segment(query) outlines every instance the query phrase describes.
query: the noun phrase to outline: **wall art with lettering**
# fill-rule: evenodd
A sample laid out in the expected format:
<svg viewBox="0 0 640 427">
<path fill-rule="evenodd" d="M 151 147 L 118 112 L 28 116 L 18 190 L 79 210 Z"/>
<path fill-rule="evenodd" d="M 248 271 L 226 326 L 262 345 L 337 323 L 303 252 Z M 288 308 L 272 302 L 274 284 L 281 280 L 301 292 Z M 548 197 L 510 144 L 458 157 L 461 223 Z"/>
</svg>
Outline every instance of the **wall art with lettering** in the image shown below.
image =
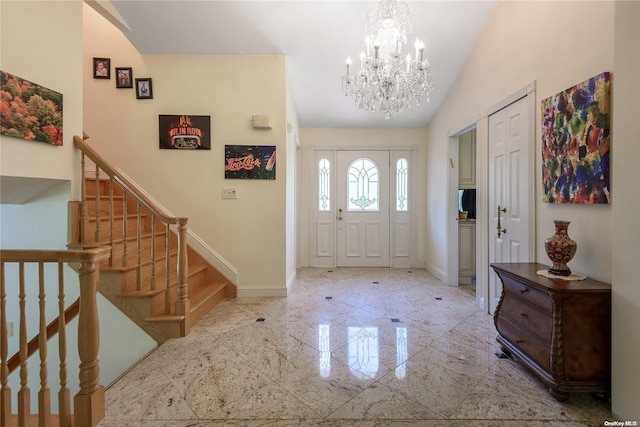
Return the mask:
<svg viewBox="0 0 640 427">
<path fill-rule="evenodd" d="M 192 150 L 196 149 L 203 150 L 211 150 L 211 135 L 210 116 L 188 115 L 159 115 L 159 148 L 164 149 L 171 149 Z"/>
<path fill-rule="evenodd" d="M 276 146 L 256 146 L 234 145 L 225 145 L 225 179 L 254 179 L 275 180 L 276 174 Z"/>
</svg>

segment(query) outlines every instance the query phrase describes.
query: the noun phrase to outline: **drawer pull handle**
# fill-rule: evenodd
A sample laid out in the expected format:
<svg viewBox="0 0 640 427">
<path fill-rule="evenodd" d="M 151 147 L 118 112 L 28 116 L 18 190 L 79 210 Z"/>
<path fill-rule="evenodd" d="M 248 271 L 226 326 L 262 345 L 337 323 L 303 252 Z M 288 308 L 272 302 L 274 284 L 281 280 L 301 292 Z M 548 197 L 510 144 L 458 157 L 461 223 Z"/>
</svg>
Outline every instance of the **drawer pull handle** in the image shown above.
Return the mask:
<svg viewBox="0 0 640 427">
<path fill-rule="evenodd" d="M 522 340 L 515 340 L 515 343 L 518 345 L 522 343 L 524 341 Z"/>
<path fill-rule="evenodd" d="M 521 294 L 525 294 L 526 293 L 530 291 L 528 290 L 530 289 L 526 288 L 521 290 Z"/>
<path fill-rule="evenodd" d="M 520 313 L 521 318 L 526 318 L 527 316 L 527 314 L 523 312 Z"/>
</svg>

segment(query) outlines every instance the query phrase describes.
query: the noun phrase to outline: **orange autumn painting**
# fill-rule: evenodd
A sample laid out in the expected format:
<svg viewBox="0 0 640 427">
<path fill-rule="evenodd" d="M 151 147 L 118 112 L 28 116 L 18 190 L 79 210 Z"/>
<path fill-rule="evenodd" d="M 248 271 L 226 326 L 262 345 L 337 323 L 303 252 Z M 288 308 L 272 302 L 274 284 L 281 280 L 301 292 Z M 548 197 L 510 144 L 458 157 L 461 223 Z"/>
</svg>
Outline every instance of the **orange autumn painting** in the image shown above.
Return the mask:
<svg viewBox="0 0 640 427">
<path fill-rule="evenodd" d="M 44 142 L 59 146 L 63 146 L 63 98 L 62 94 L 1 70 L 0 89 L 0 122 L 2 135 Z"/>
</svg>

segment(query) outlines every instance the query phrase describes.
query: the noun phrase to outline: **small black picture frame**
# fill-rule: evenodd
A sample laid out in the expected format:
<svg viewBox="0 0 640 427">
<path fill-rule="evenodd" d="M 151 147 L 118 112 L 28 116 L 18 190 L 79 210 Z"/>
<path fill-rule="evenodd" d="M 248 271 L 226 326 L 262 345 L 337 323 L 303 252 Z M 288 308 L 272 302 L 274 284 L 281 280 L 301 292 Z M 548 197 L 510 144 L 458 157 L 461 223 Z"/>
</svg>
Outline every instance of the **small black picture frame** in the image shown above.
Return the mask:
<svg viewBox="0 0 640 427">
<path fill-rule="evenodd" d="M 93 57 L 93 78 L 100 79 L 110 79 L 110 58 L 101 58 Z"/>
<path fill-rule="evenodd" d="M 116 67 L 115 72 L 116 88 L 133 88 L 132 67 Z"/>
<path fill-rule="evenodd" d="M 135 78 L 136 98 L 139 99 L 153 99 L 152 84 L 152 78 Z"/>
</svg>

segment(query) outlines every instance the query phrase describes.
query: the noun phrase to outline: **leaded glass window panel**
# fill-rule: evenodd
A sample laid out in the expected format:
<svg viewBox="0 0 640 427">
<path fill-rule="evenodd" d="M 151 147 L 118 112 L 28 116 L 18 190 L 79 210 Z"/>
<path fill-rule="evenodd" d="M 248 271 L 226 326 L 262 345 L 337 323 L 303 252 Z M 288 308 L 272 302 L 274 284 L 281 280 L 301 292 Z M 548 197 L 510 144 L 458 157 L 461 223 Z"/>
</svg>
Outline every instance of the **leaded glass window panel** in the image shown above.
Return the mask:
<svg viewBox="0 0 640 427">
<path fill-rule="evenodd" d="M 366 158 L 360 158 L 351 163 L 348 169 L 347 183 L 348 201 L 348 211 L 379 211 L 379 175 L 378 168 L 374 162 Z"/>
<path fill-rule="evenodd" d="M 330 163 L 328 159 L 322 158 L 319 162 L 318 166 L 319 196 L 319 211 L 328 211 L 331 209 L 330 200 Z"/>
<path fill-rule="evenodd" d="M 408 211 L 408 163 L 405 158 L 401 158 L 397 160 L 396 169 L 396 211 L 400 211 L 404 212 Z"/>
</svg>

